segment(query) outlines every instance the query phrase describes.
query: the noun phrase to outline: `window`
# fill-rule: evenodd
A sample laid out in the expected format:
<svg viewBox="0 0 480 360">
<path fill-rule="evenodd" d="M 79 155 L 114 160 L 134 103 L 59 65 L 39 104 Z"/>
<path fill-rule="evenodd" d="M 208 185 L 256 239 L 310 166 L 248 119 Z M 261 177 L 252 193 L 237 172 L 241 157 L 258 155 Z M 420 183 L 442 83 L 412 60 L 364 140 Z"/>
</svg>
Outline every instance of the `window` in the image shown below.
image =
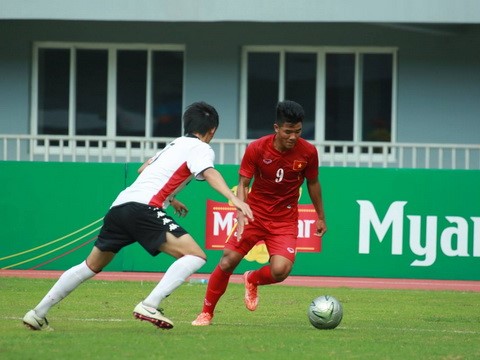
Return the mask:
<svg viewBox="0 0 480 360">
<path fill-rule="evenodd" d="M 354 110 L 355 68 L 355 56 L 352 54 L 327 54 L 325 65 L 325 136 L 324 140 L 343 141 L 354 141 Z"/>
<path fill-rule="evenodd" d="M 96 135 L 105 136 L 107 133 L 107 98 L 108 94 L 107 90 L 108 78 L 108 52 L 105 50 L 77 50 L 76 55 L 76 83 L 75 89 L 76 93 L 75 100 L 75 135 Z M 80 142 L 79 145 L 84 146 L 85 142 Z M 93 143 L 94 146 L 98 146 L 98 143 Z"/>
<path fill-rule="evenodd" d="M 38 134 L 57 134 L 64 135 L 68 134 L 69 86 L 70 51 L 62 49 L 54 49 L 48 50 L 39 48 L 38 58 Z"/>
<path fill-rule="evenodd" d="M 273 121 L 275 114 L 275 105 L 278 100 L 279 86 L 279 72 L 280 58 L 278 53 L 251 53 L 248 58 L 248 76 L 247 109 L 248 124 L 247 129 L 247 138 L 256 138 L 271 132 Z"/>
<path fill-rule="evenodd" d="M 304 107 L 306 116 L 303 126 L 303 137 L 319 142 L 327 141 L 346 142 L 391 142 L 395 139 L 392 134 L 394 127 L 394 108 L 395 68 L 396 50 L 389 48 L 335 48 L 261 47 L 253 46 L 244 48 L 243 55 L 242 85 L 241 134 L 243 138 L 251 139 L 271 133 L 275 116 L 275 104 L 282 99 L 288 99 L 296 101 Z"/>
<path fill-rule="evenodd" d="M 316 54 L 306 53 L 286 53 L 285 58 L 285 99 L 294 99 L 303 106 L 305 113 L 305 118 L 303 122 L 303 127 L 302 136 L 307 139 L 314 139 L 315 134 L 314 129 L 315 129 L 316 95 L 317 59 Z"/>
<path fill-rule="evenodd" d="M 39 43 L 34 46 L 34 57 L 32 105 L 32 134 L 49 135 L 131 137 L 176 137 L 182 134 L 181 114 L 183 106 L 183 86 L 184 48 L 180 46 L 142 46 L 71 44 L 45 44 Z M 107 146 L 105 142 L 91 141 L 88 146 Z M 76 146 L 86 146 L 86 141 L 77 141 Z M 126 143 L 117 141 L 115 147 L 124 147 Z M 59 145 L 58 141 L 49 145 Z"/>
<path fill-rule="evenodd" d="M 138 50 L 121 50 L 117 52 L 117 68 L 116 75 L 117 79 L 116 90 L 116 135 L 123 136 L 146 136 L 146 97 L 147 75 L 147 55 L 146 51 Z"/>
<path fill-rule="evenodd" d="M 362 58 L 362 135 L 361 140 L 366 141 L 378 141 L 391 142 L 392 105 L 392 84 L 393 60 L 391 54 L 364 54 Z"/>
</svg>

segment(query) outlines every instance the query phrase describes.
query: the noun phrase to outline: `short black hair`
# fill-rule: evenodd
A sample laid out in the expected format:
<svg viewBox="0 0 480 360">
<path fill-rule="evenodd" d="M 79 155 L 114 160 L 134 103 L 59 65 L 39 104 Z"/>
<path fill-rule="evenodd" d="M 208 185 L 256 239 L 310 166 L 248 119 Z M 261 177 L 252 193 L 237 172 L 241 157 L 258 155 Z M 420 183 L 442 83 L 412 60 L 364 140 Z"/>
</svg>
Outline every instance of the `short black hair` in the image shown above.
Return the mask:
<svg viewBox="0 0 480 360">
<path fill-rule="evenodd" d="M 184 130 L 185 134 L 190 134 L 197 133 L 201 135 L 206 135 L 211 129 L 218 128 L 219 122 L 219 117 L 216 109 L 212 106 L 202 101 L 203 102 L 195 102 L 188 106 L 184 113 L 183 117 L 184 125 Z"/>
<path fill-rule="evenodd" d="M 286 122 L 294 124 L 299 122 L 303 122 L 305 115 L 303 107 L 299 104 L 294 101 L 289 100 L 286 100 L 278 102 L 276 110 L 276 124 L 280 126 Z"/>
</svg>

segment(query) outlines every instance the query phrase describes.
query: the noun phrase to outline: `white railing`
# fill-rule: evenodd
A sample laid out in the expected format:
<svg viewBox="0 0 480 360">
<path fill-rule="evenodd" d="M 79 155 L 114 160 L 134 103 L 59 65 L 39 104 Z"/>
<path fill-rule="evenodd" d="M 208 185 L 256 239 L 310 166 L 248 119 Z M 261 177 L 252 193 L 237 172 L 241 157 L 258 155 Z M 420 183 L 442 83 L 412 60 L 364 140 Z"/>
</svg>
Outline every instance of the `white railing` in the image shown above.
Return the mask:
<svg viewBox="0 0 480 360">
<path fill-rule="evenodd" d="M 111 138 L 99 136 L 20 135 L 2 134 L 0 138 L 0 160 L 9 161 L 105 162 L 143 162 L 174 138 L 119 137 Z M 360 143 L 346 142 L 329 142 L 314 143 L 320 155 L 320 166 L 353 167 L 414 168 L 449 169 L 480 169 L 480 144 L 437 144 L 365 142 Z M 224 139 L 213 139 L 211 145 L 216 153 L 216 164 L 239 164 L 246 146 L 252 140 Z"/>
</svg>

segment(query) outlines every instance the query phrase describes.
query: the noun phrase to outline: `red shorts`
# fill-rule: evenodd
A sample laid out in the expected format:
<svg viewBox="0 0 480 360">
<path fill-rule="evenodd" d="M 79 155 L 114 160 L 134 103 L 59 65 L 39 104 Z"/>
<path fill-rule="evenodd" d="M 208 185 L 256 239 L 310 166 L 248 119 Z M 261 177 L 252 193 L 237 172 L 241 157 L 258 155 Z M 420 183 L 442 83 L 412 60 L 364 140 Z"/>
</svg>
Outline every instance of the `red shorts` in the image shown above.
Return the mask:
<svg viewBox="0 0 480 360">
<path fill-rule="evenodd" d="M 291 222 L 265 221 L 255 217 L 255 221 L 249 223 L 244 229 L 240 243 L 237 238 L 232 236 L 225 245 L 225 248 L 241 253 L 245 256 L 253 247 L 258 242 L 263 240 L 267 248 L 270 257 L 274 255 L 280 255 L 294 262 L 296 253 L 296 244 L 298 232 L 298 226 L 297 221 Z"/>
</svg>

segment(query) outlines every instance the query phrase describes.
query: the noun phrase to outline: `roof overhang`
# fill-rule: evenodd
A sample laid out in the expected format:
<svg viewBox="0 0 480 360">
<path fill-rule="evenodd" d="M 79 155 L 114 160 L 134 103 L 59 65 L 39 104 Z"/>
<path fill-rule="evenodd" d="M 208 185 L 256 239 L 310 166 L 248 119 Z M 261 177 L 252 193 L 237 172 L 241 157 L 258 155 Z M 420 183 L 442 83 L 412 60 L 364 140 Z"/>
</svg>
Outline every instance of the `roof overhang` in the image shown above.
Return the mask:
<svg viewBox="0 0 480 360">
<path fill-rule="evenodd" d="M 476 0 L 328 0 L 88 0 L 76 1 L 54 0 L 0 0 L 0 20 L 46 20 L 127 21 L 176 22 L 315 22 L 394 23 L 413 24 L 418 23 L 429 24 L 480 24 L 480 1 Z"/>
</svg>

